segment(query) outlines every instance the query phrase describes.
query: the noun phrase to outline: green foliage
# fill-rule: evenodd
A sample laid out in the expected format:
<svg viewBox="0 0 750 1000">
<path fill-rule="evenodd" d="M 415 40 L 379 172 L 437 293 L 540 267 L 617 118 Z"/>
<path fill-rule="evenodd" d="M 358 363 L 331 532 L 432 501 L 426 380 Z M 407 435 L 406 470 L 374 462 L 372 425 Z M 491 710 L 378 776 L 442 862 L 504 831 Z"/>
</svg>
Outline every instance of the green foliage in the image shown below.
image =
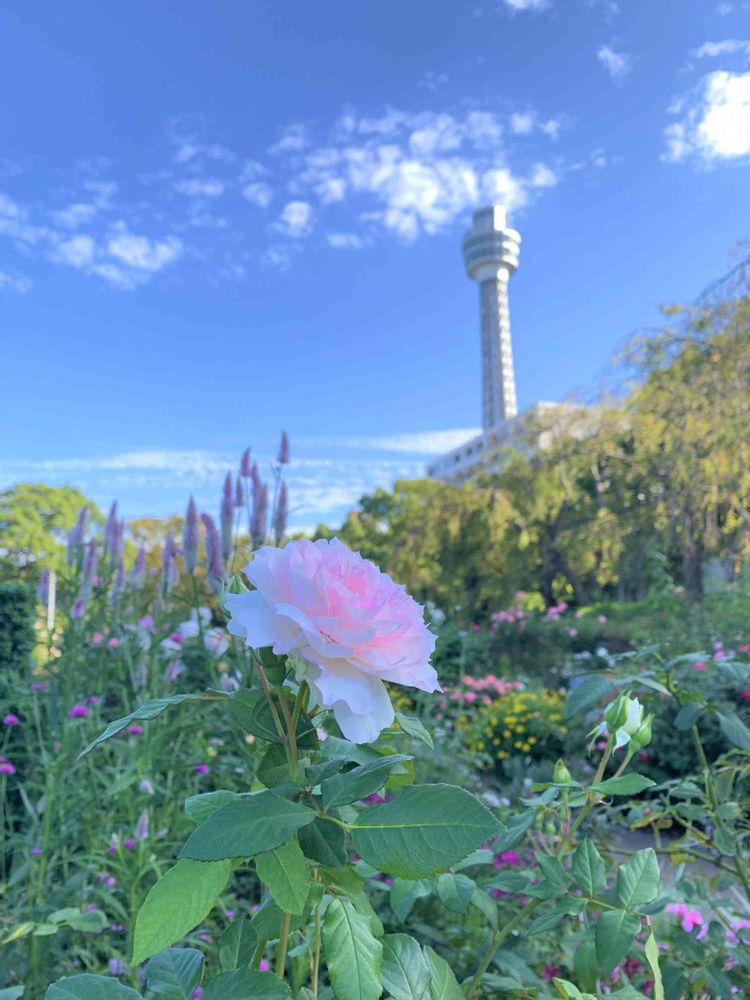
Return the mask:
<svg viewBox="0 0 750 1000">
<path fill-rule="evenodd" d="M 146 971 L 148 989 L 153 993 L 168 1000 L 191 1000 L 194 992 L 200 982 L 204 958 L 199 950 L 188 948 L 166 950 L 156 955 L 149 961 Z"/>
<path fill-rule="evenodd" d="M 22 668 L 28 665 L 34 642 L 34 633 L 33 629 L 35 605 L 31 588 L 21 584 L 0 584 L 0 673 L 5 674 L 12 668 Z"/>
<path fill-rule="evenodd" d="M 347 899 L 332 898 L 328 906 L 323 927 L 323 939 L 328 968 L 335 997 L 339 1000 L 378 1000 L 382 993 L 381 972 L 383 961 L 383 945 L 373 934 L 369 919 L 358 912 Z"/>
<path fill-rule="evenodd" d="M 310 887 L 310 881 L 306 859 L 296 839 L 292 838 L 278 847 L 256 856 L 256 869 L 259 877 L 268 887 L 275 902 L 282 910 L 299 915 L 303 913 Z"/>
</svg>

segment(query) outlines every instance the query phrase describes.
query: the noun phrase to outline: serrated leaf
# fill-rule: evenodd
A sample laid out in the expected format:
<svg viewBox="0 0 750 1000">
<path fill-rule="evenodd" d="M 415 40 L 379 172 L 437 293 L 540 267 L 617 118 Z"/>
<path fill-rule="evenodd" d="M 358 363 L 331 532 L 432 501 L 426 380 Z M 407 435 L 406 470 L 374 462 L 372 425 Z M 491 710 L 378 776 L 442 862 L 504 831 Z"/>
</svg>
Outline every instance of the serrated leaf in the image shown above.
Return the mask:
<svg viewBox="0 0 750 1000">
<path fill-rule="evenodd" d="M 684 731 L 690 729 L 696 722 L 698 718 L 704 709 L 703 702 L 693 702 L 683 706 L 674 718 L 674 725 L 677 730 Z"/>
<path fill-rule="evenodd" d="M 396 719 L 401 729 L 406 733 L 427 745 L 430 749 L 434 749 L 434 745 L 432 737 L 419 718 L 409 716 L 397 711 L 396 714 Z"/>
<path fill-rule="evenodd" d="M 297 834 L 299 844 L 305 856 L 310 859 L 328 867 L 339 867 L 345 864 L 347 860 L 345 831 L 342 827 L 316 817 L 311 823 L 301 828 Z"/>
<path fill-rule="evenodd" d="M 148 990 L 167 1000 L 191 1000 L 193 993 L 200 982 L 203 963 L 203 954 L 196 949 L 188 948 L 179 949 L 171 948 L 156 955 L 149 961 L 146 971 Z"/>
<path fill-rule="evenodd" d="M 221 974 L 211 981 L 205 988 L 202 995 L 202 1000 L 289 1000 L 291 994 L 289 986 L 270 972 L 259 972 L 243 968 Z"/>
<path fill-rule="evenodd" d="M 383 957 L 381 979 L 382 985 L 393 1000 L 428 1000 L 431 974 L 418 942 L 408 935 L 399 933 L 386 935 L 383 940 Z"/>
<path fill-rule="evenodd" d="M 553 856 L 540 853 L 536 853 L 535 856 L 541 870 L 545 877 L 554 884 L 561 886 L 567 885 L 570 879 L 558 858 Z"/>
<path fill-rule="evenodd" d="M 568 717 L 582 713 L 595 706 L 601 702 L 606 694 L 618 684 L 609 678 L 598 676 L 589 676 L 575 684 L 570 689 L 566 703 L 565 714 Z"/>
<path fill-rule="evenodd" d="M 636 794 L 650 787 L 654 787 L 656 783 L 643 775 L 632 773 L 611 778 L 597 784 L 589 786 L 589 791 L 605 795 L 629 795 Z"/>
<path fill-rule="evenodd" d="M 419 878 L 434 874 L 461 860 L 497 833 L 499 823 L 478 800 L 462 789 L 447 784 L 409 786 L 397 793 L 391 801 L 368 810 L 361 814 L 350 828 L 354 849 L 368 863 L 378 870 L 407 878 Z"/>
<path fill-rule="evenodd" d="M 381 974 L 383 955 L 383 945 L 373 936 L 369 920 L 358 912 L 348 900 L 335 897 L 331 899 L 326 912 L 323 930 L 323 940 L 330 981 L 337 1000 L 377 1000 L 381 995 Z"/>
<path fill-rule="evenodd" d="M 502 829 L 494 844 L 494 850 L 498 853 L 509 850 L 518 844 L 533 825 L 536 818 L 536 813 L 533 809 L 516 814 L 509 819 L 504 829 Z"/>
<path fill-rule="evenodd" d="M 651 971 L 653 984 L 653 1000 L 665 1000 L 665 994 L 660 965 L 659 961 L 660 957 L 658 945 L 654 936 L 653 929 L 649 929 L 649 934 L 645 946 L 645 955 Z"/>
<path fill-rule="evenodd" d="M 259 878 L 267 885 L 276 904 L 284 911 L 299 915 L 303 912 L 309 891 L 310 883 L 307 863 L 296 839 L 293 838 L 278 847 L 256 856 L 256 868 Z"/>
<path fill-rule="evenodd" d="M 581 912 L 585 905 L 585 900 L 569 897 L 548 912 L 538 917 L 529 925 L 527 933 L 533 935 L 554 929 L 566 916 L 576 915 Z"/>
<path fill-rule="evenodd" d="M 368 745 L 354 744 L 344 739 L 333 736 L 327 736 L 320 746 L 319 751 L 322 756 L 331 758 L 338 757 L 348 761 L 353 761 L 359 764 L 366 764 L 379 759 L 382 755 Z"/>
<path fill-rule="evenodd" d="M 628 909 L 634 909 L 642 904 L 651 902 L 658 897 L 660 891 L 661 875 L 657 855 L 651 847 L 637 852 L 618 868 L 617 877 L 617 893 L 622 906 Z"/>
<path fill-rule="evenodd" d="M 508 893 L 517 893 L 523 891 L 528 887 L 530 880 L 528 876 L 515 871 L 508 870 L 500 872 L 487 882 L 485 883 L 488 888 L 495 888 Z"/>
<path fill-rule="evenodd" d="M 45 1000 L 141 1000 L 141 994 L 135 990 L 122 984 L 115 978 L 84 973 L 54 983 L 47 990 L 45 994 Z"/>
<path fill-rule="evenodd" d="M 229 696 L 228 706 L 231 717 L 244 731 L 272 743 L 280 744 L 281 741 L 265 695 L 262 690 L 242 688 Z M 305 713 L 300 713 L 296 731 L 297 743 L 299 747 L 310 748 L 318 747 L 318 740 L 316 728 Z"/>
<path fill-rule="evenodd" d="M 231 858 L 246 858 L 278 847 L 316 817 L 314 812 L 294 802 L 281 798 L 266 790 L 257 794 L 242 798 L 218 810 L 191 834 L 180 853 L 180 857 L 201 861 L 212 861 Z"/>
<path fill-rule="evenodd" d="M 605 886 L 605 864 L 592 841 L 587 838 L 581 842 L 575 852 L 571 868 L 572 874 L 578 886 L 590 897 L 595 897 L 603 891 Z"/>
<path fill-rule="evenodd" d="M 465 875 L 446 872 L 438 876 L 437 883 L 437 891 L 438 897 L 445 907 L 453 912 L 460 913 L 467 912 L 471 903 L 472 894 L 475 888 L 475 883 Z"/>
<path fill-rule="evenodd" d="M 286 751 L 281 744 L 271 744 L 263 755 L 257 768 L 256 777 L 268 788 L 272 788 L 290 781 L 289 765 Z"/>
<path fill-rule="evenodd" d="M 735 746 L 745 751 L 750 752 L 750 730 L 739 718 L 735 713 L 717 713 L 719 723 L 723 733 L 729 742 Z"/>
<path fill-rule="evenodd" d="M 477 908 L 489 922 L 493 929 L 497 929 L 498 921 L 498 908 L 496 903 L 488 894 L 478 887 L 475 887 L 472 893 L 471 900 L 471 904 Z"/>
<path fill-rule="evenodd" d="M 231 866 L 228 860 L 204 863 L 183 859 L 165 873 L 162 877 L 150 890 L 137 916 L 134 937 L 132 964 L 136 965 L 153 955 L 171 946 L 201 922 L 212 908 L 218 896 L 225 888 L 231 871 Z"/>
<path fill-rule="evenodd" d="M 595 934 L 597 958 L 604 976 L 608 976 L 619 962 L 627 955 L 632 943 L 634 935 L 640 930 L 640 919 L 637 915 L 621 910 L 615 910 L 602 913 L 597 921 Z"/>
<path fill-rule="evenodd" d="M 236 801 L 241 797 L 238 793 L 226 790 L 217 790 L 188 797 L 183 804 L 186 815 L 197 824 L 201 824 L 219 809 Z"/>
<path fill-rule="evenodd" d="M 249 920 L 242 918 L 236 918 L 229 925 L 219 939 L 219 962 L 222 970 L 229 971 L 245 966 L 249 966 L 253 957 L 257 942 L 257 936 Z"/>
<path fill-rule="evenodd" d="M 449 964 L 429 946 L 425 946 L 423 950 L 424 957 L 432 977 L 430 984 L 430 1000 L 463 1000 L 463 993 Z"/>
<path fill-rule="evenodd" d="M 405 922 L 412 910 L 417 899 L 429 896 L 433 889 L 433 880 L 411 880 L 396 878 L 392 883 L 389 898 L 389 904 L 393 913 L 401 923 Z"/>
<path fill-rule="evenodd" d="M 345 773 L 332 776 L 321 783 L 322 804 L 326 810 L 358 801 L 382 788 L 393 768 L 402 762 L 412 759 L 407 755 L 389 755 L 364 765 L 360 765 Z"/>
<path fill-rule="evenodd" d="M 79 754 L 79 760 L 92 751 L 96 747 L 119 733 L 133 722 L 138 721 L 149 721 L 157 717 L 167 708 L 174 705 L 205 700 L 225 700 L 229 695 L 214 691 L 196 694 L 180 694 L 162 698 L 152 699 L 146 702 L 129 715 L 113 721 Z"/>
</svg>

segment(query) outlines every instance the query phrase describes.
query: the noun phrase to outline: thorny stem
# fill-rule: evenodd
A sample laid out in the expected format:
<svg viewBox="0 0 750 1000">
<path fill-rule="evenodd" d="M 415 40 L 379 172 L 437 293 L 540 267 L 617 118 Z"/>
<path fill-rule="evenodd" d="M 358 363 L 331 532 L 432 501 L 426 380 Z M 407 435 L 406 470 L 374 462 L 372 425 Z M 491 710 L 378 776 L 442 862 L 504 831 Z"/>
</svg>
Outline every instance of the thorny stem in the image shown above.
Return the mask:
<svg viewBox="0 0 750 1000">
<path fill-rule="evenodd" d="M 256 658 L 255 663 L 259 678 L 270 709 L 279 738 L 282 744 L 286 744 L 286 733 L 279 717 L 268 680 L 261 662 Z"/>
<path fill-rule="evenodd" d="M 524 919 L 537 908 L 542 900 L 532 899 L 509 923 L 495 933 L 488 949 L 477 971 L 464 992 L 467 997 L 471 997 L 481 983 L 482 977 L 488 968 L 501 944 Z M 556 855 L 559 859 L 569 850 L 575 834 L 591 810 L 597 800 L 598 796 L 594 795 L 587 800 L 557 851 Z M 593 785 L 601 782 L 614 747 L 614 739 L 610 736 L 595 775 Z"/>
</svg>

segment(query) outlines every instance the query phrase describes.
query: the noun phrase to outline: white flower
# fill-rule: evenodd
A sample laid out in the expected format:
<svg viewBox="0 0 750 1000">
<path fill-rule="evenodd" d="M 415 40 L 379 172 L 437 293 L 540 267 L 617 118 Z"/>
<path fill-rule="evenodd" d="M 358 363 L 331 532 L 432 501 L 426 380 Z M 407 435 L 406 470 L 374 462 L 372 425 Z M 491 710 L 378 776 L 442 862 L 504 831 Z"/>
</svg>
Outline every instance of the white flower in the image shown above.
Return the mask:
<svg viewBox="0 0 750 1000">
<path fill-rule="evenodd" d="M 206 649 L 213 655 L 217 657 L 222 656 L 229 646 L 229 642 L 225 636 L 223 630 L 219 628 L 212 628 L 204 633 L 204 644 Z"/>
</svg>

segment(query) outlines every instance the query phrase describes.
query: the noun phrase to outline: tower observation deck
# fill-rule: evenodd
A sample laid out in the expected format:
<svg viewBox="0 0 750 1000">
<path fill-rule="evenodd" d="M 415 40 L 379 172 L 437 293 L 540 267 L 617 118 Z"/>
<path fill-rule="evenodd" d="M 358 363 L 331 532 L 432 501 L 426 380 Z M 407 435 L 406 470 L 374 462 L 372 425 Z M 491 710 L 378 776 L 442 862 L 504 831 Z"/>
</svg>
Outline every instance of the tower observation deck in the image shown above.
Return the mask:
<svg viewBox="0 0 750 1000">
<path fill-rule="evenodd" d="M 498 205 L 479 210 L 474 214 L 472 227 L 463 238 L 463 255 L 467 274 L 479 284 L 482 373 L 482 429 L 486 433 L 516 416 L 517 408 L 508 298 L 508 283 L 519 262 L 520 234 L 507 226 L 505 208 Z"/>
</svg>

